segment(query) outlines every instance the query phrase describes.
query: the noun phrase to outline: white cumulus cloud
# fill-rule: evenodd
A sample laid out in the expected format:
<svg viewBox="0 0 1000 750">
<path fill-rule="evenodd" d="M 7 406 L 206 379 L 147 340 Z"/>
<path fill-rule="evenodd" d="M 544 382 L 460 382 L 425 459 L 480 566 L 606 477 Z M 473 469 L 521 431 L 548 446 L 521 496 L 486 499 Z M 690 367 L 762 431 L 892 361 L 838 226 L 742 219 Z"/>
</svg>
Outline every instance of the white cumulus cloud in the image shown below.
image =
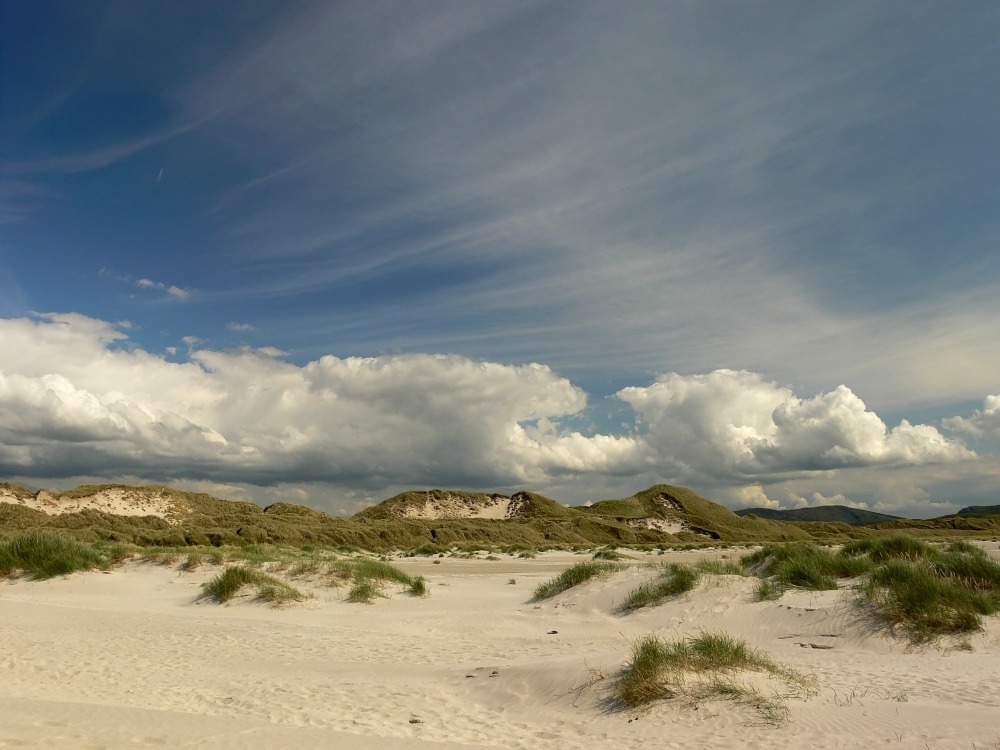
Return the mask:
<svg viewBox="0 0 1000 750">
<path fill-rule="evenodd" d="M 745 487 L 740 500 L 774 506 L 765 488 L 779 480 L 830 477 L 838 470 L 942 464 L 975 456 L 961 441 L 946 438 L 933 427 L 904 422 L 890 429 L 846 386 L 805 399 L 755 373 L 723 370 L 701 375 L 663 375 L 650 385 L 624 388 L 617 395 L 637 412 L 638 428 L 617 434 L 583 434 L 560 424 L 588 407 L 585 392 L 544 364 L 509 365 L 452 355 L 414 354 L 373 357 L 321 357 L 303 365 L 287 362 L 280 350 L 248 348 L 220 351 L 203 348 L 192 338 L 187 362 L 172 362 L 130 344 L 125 326 L 74 314 L 48 314 L 0 321 L 0 477 L 122 476 L 252 486 L 325 484 L 371 494 L 388 487 L 414 486 L 563 488 L 572 492 L 623 485 L 636 489 L 660 481 L 689 484 L 703 490 Z M 829 483 L 797 488 L 781 505 L 809 497 L 809 504 L 839 501 L 840 492 Z"/>
<path fill-rule="evenodd" d="M 989 395 L 984 400 L 982 408 L 975 411 L 971 418 L 955 417 L 944 420 L 943 425 L 949 429 L 963 431 L 977 437 L 993 437 L 1000 438 L 1000 395 Z"/>
<path fill-rule="evenodd" d="M 662 376 L 650 386 L 624 388 L 616 395 L 631 405 L 646 426 L 646 441 L 665 469 L 676 475 L 691 478 L 742 478 L 875 465 L 904 465 L 972 458 L 975 454 L 960 442 L 944 437 L 936 428 L 903 421 L 892 430 L 845 385 L 804 400 L 789 389 L 765 380 L 760 374 L 743 371 L 719 370 L 708 374 L 684 376 L 673 373 Z"/>
<path fill-rule="evenodd" d="M 285 480 L 355 483 L 514 484 L 542 482 L 548 474 L 572 471 L 620 471 L 633 459 L 635 440 L 610 436 L 589 437 L 556 429 L 551 421 L 581 411 L 586 405 L 585 393 L 541 364 L 513 366 L 449 356 L 418 354 L 371 358 L 325 356 L 301 367 L 281 360 L 277 350 L 191 351 L 189 364 L 172 363 L 138 349 L 117 347 L 126 336 L 116 325 L 76 315 L 49 315 L 36 318 L 0 321 L 0 473 L 57 477 L 66 471 L 95 474 L 126 473 L 268 483 Z M 525 429 L 521 422 L 550 425 Z"/>
</svg>

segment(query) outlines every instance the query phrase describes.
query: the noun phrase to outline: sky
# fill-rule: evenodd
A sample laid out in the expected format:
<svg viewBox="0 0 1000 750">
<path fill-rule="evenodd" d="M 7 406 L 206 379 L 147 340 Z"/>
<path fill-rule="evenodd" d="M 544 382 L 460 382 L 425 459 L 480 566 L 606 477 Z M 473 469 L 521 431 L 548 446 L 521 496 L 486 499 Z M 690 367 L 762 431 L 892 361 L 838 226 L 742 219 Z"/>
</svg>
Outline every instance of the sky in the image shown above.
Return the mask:
<svg viewBox="0 0 1000 750">
<path fill-rule="evenodd" d="M 402 1 L 90 3 L 39 1 L 0 4 L 0 477 L 33 488 L 68 488 L 83 482 L 159 483 L 267 504 L 284 499 L 345 516 L 406 488 L 536 491 L 571 505 L 619 497 L 661 482 L 687 486 L 731 508 L 843 505 L 926 518 L 1000 500 L 1000 5 L 994 2 L 789 2 Z"/>
</svg>

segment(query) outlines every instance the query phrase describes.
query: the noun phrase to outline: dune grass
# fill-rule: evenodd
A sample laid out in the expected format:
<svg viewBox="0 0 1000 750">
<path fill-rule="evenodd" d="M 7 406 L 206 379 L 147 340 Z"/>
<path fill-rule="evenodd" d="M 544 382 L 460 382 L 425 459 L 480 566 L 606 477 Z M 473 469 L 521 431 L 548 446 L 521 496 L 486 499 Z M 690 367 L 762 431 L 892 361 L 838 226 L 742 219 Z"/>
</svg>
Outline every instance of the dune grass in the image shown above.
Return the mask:
<svg viewBox="0 0 1000 750">
<path fill-rule="evenodd" d="M 363 579 L 357 581 L 351 588 L 346 598 L 347 601 L 353 603 L 363 603 L 370 604 L 377 598 L 387 598 L 383 587 L 379 581 L 370 579 Z"/>
<path fill-rule="evenodd" d="M 625 566 L 619 563 L 603 561 L 584 561 L 576 564 L 565 570 L 558 576 L 537 586 L 532 597 L 537 600 L 541 600 L 550 598 L 569 589 L 582 584 L 596 577 L 607 575 L 622 570 Z"/>
<path fill-rule="evenodd" d="M 794 542 L 785 544 L 767 545 L 741 559 L 742 567 L 763 579 L 769 579 L 769 583 L 762 588 L 758 585 L 758 599 L 776 599 L 785 588 L 802 588 L 810 590 L 833 590 L 838 588 L 837 579 L 859 576 L 871 570 L 873 566 L 867 555 L 835 553 L 808 543 Z"/>
<path fill-rule="evenodd" d="M 947 634 L 962 634 L 982 629 L 982 618 L 1000 613 L 1000 564 L 974 547 L 954 546 L 943 551 L 933 550 L 928 554 L 891 559 L 876 568 L 867 578 L 859 590 L 862 600 L 871 606 L 875 618 L 893 627 L 898 627 L 914 642 L 928 642 Z"/>
<path fill-rule="evenodd" d="M 843 557 L 852 557 L 865 556 L 873 563 L 878 564 L 897 559 L 919 560 L 934 557 L 938 551 L 930 545 L 909 535 L 898 534 L 893 536 L 870 539 L 856 540 L 846 543 L 841 549 L 839 555 Z"/>
<path fill-rule="evenodd" d="M 625 600 L 616 608 L 619 613 L 628 613 L 646 607 L 656 606 L 667 600 L 692 590 L 697 584 L 700 576 L 698 571 L 689 566 L 674 563 L 669 565 L 664 573 L 657 579 L 643 584 L 628 594 Z"/>
<path fill-rule="evenodd" d="M 693 566 L 699 572 L 712 575 L 733 575 L 745 577 L 749 574 L 739 563 L 729 560 L 703 559 L 694 563 Z"/>
<path fill-rule="evenodd" d="M 340 585 L 344 583 L 352 583 L 346 599 L 350 602 L 359 603 L 371 603 L 377 598 L 387 598 L 383 588 L 390 582 L 404 586 L 409 594 L 416 597 L 426 597 L 431 593 L 423 576 L 413 576 L 387 562 L 370 558 L 357 558 L 348 560 L 339 560 L 329 564 L 328 569 L 330 585 Z"/>
<path fill-rule="evenodd" d="M 977 547 L 963 540 L 952 541 L 940 548 L 904 534 L 857 540 L 844 545 L 837 553 L 799 543 L 767 546 L 741 559 L 741 565 L 761 578 L 754 593 L 759 601 L 778 599 L 788 587 L 824 590 L 837 588 L 837 578 L 863 577 L 856 591 L 859 602 L 867 606 L 870 615 L 877 621 L 899 630 L 916 643 L 930 641 L 947 634 L 960 634 L 981 630 L 983 617 L 1000 613 L 1000 564 Z"/>
<path fill-rule="evenodd" d="M 626 556 L 621 553 L 611 545 L 595 550 L 592 556 L 592 559 L 597 560 L 618 560 L 625 559 Z"/>
<path fill-rule="evenodd" d="M 616 698 L 623 708 L 636 708 L 657 700 L 678 698 L 695 707 L 705 700 L 724 699 L 752 707 L 765 723 L 780 724 L 787 719 L 787 709 L 782 702 L 736 680 L 736 675 L 741 672 L 763 673 L 786 684 L 803 690 L 809 687 L 808 679 L 751 648 L 745 642 L 725 633 L 702 633 L 696 637 L 672 642 L 663 641 L 655 636 L 646 636 L 633 644 L 631 658 L 621 672 L 614 686 Z"/>
<path fill-rule="evenodd" d="M 203 594 L 221 604 L 229 601 L 240 593 L 246 586 L 256 589 L 256 599 L 275 606 L 305 599 L 305 594 L 290 585 L 271 575 L 244 565 L 232 565 L 226 567 L 222 572 L 202 585 Z"/>
<path fill-rule="evenodd" d="M 40 580 L 96 568 L 105 569 L 110 567 L 109 559 L 90 546 L 86 545 L 74 540 L 42 532 L 27 532 L 4 542 L 0 542 L 0 575 L 7 576 L 17 572 L 21 572 L 31 578 Z"/>
</svg>

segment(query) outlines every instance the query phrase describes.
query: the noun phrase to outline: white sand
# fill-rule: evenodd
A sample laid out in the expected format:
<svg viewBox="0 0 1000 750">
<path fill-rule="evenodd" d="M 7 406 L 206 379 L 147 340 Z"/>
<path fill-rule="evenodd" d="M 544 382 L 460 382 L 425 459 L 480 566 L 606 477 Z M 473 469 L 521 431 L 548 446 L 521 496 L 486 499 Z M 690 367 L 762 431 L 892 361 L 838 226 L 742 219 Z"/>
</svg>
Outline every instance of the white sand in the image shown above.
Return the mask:
<svg viewBox="0 0 1000 750">
<path fill-rule="evenodd" d="M 90 573 L 44 582 L 0 581 L 0 747 L 116 748 L 153 746 L 175 748 L 519 748 L 572 750 L 576 748 L 984 748 L 1000 748 L 1000 623 L 992 618 L 985 633 L 971 637 L 972 652 L 951 649 L 944 644 L 919 650 L 867 629 L 850 606 L 848 592 L 786 594 L 779 602 L 752 603 L 752 581 L 736 577 L 706 578 L 693 593 L 651 610 L 621 617 L 610 610 L 651 571 L 636 568 L 573 590 L 541 604 L 530 602 L 533 587 L 583 557 L 551 552 L 532 560 L 403 560 L 399 566 L 428 577 L 432 594 L 424 600 L 398 594 L 369 606 L 343 602 L 344 589 L 308 588 L 318 598 L 277 611 L 245 600 L 224 607 L 197 601 L 200 584 L 219 570 L 209 565 L 190 573 L 136 562 L 110 574 Z M 612 678 L 628 657 L 630 641 L 651 632 L 670 639 L 704 631 L 728 630 L 783 663 L 816 677 L 817 690 L 810 698 L 789 698 L 790 720 L 780 728 L 761 724 L 751 710 L 729 703 L 709 703 L 696 710 L 667 701 L 640 712 L 614 710 L 607 701 Z M 694 559 L 681 553 L 653 559 Z"/>
</svg>

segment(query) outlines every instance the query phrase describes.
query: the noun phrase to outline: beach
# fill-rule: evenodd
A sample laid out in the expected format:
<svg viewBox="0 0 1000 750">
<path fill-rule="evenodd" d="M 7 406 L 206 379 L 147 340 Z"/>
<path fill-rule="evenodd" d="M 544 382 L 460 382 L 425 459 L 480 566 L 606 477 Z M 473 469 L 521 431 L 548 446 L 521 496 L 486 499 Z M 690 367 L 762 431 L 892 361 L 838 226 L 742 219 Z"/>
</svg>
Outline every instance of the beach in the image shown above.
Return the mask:
<svg viewBox="0 0 1000 750">
<path fill-rule="evenodd" d="M 44 581 L 0 581 L 0 747 L 341 748 L 528 748 L 570 750 L 596 748 L 1000 748 L 1000 620 L 987 617 L 984 632 L 918 646 L 874 626 L 854 604 L 849 586 L 830 592 L 790 591 L 776 601 L 755 602 L 752 578 L 704 575 L 694 590 L 656 607 L 619 615 L 615 605 L 652 573 L 643 563 L 738 558 L 738 551 L 720 550 L 631 554 L 636 564 L 543 601 L 533 600 L 534 588 L 588 555 L 549 551 L 531 559 L 400 558 L 392 561 L 406 572 L 426 576 L 430 595 L 418 598 L 388 587 L 388 597 L 364 605 L 345 601 L 345 590 L 300 579 L 293 583 L 312 598 L 276 609 L 242 596 L 223 606 L 201 597 L 201 585 L 222 569 L 208 563 L 188 573 L 178 567 L 134 560 L 108 572 L 93 571 Z M 686 639 L 704 632 L 727 632 L 808 678 L 808 686 L 788 691 L 764 684 L 788 711 L 783 722 L 767 721 L 751 706 L 728 700 L 663 700 L 639 709 L 624 709 L 614 701 L 613 684 L 637 640 L 651 633 L 665 639 Z M 996 542 L 984 546 L 996 557 Z"/>
</svg>

